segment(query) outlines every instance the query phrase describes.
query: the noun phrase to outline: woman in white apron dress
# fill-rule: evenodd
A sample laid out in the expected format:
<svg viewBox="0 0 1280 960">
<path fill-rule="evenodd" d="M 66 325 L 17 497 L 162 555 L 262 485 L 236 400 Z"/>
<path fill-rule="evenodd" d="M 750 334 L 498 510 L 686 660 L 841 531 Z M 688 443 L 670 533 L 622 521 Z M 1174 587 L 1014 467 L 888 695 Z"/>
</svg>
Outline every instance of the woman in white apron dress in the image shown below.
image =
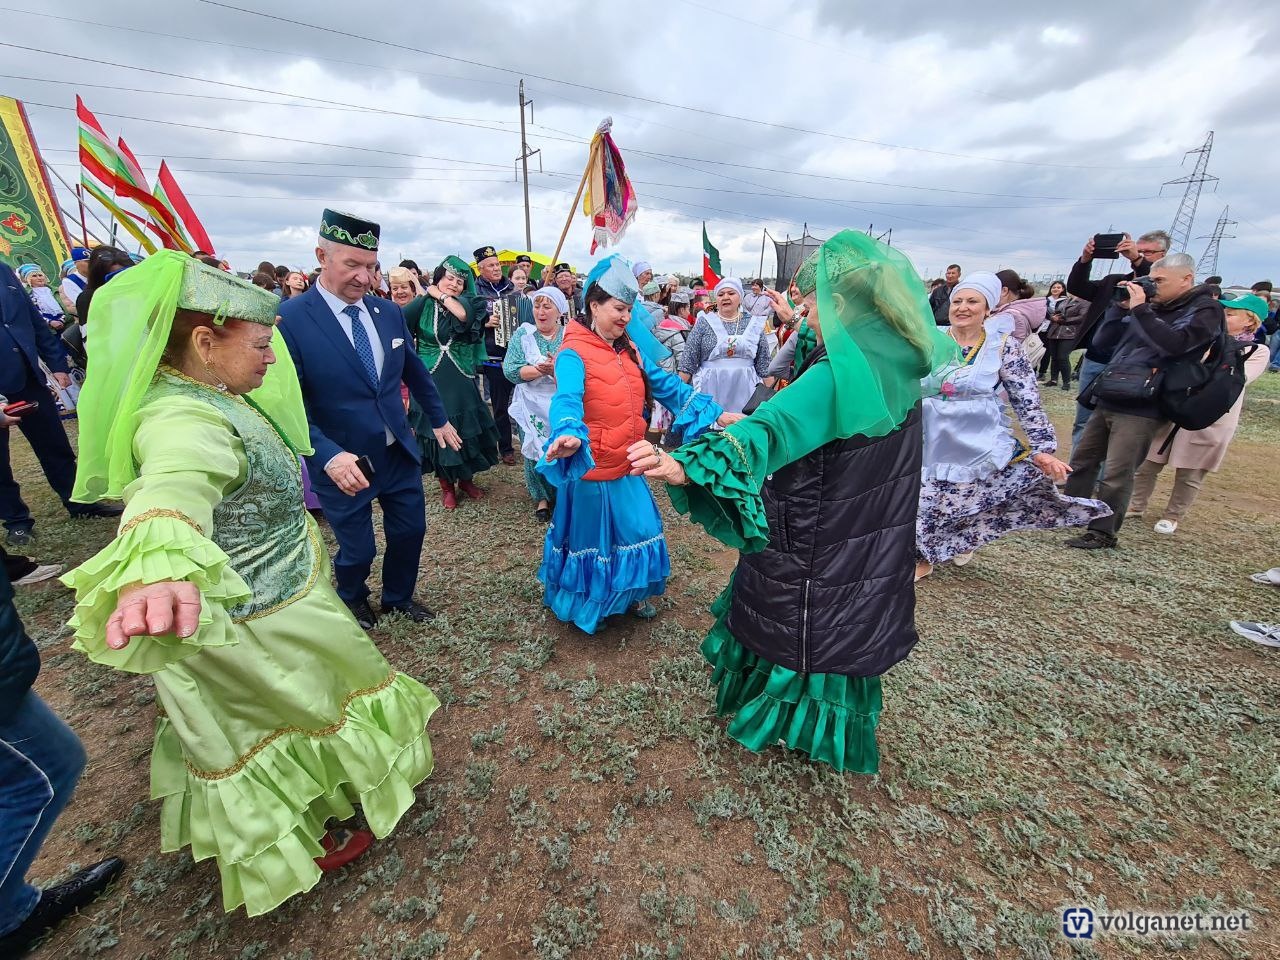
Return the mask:
<svg viewBox="0 0 1280 960">
<path fill-rule="evenodd" d="M 526 487 L 535 505 L 535 516 L 542 522 L 549 522 L 555 491 L 533 467 L 541 456 L 549 436 L 549 407 L 557 386 L 552 374 L 554 355 L 563 340 L 563 318 L 568 312 L 568 301 L 557 287 L 545 287 L 531 293 L 534 322 L 521 324 L 511 339 L 503 364 L 504 374 L 515 386 L 508 413 L 520 436 Z"/>
<path fill-rule="evenodd" d="M 961 347 L 962 360 L 924 383 L 923 418 L 924 444 L 920 505 L 917 522 L 917 579 L 931 572 L 933 564 L 951 560 L 962 566 L 977 548 L 1016 530 L 1083 526 L 1111 511 L 1099 500 L 1064 497 L 1054 484 L 1065 479 L 1069 467 L 1054 456 L 1057 446 L 1056 434 L 1041 405 L 1034 370 L 1013 334 L 1013 318 L 988 313 L 999 296 L 1000 282 L 993 274 L 979 272 L 969 275 L 952 291 L 949 332 Z M 1025 446 L 1013 432 L 1011 412 L 1016 415 L 1029 442 Z"/>
<path fill-rule="evenodd" d="M 687 336 L 685 350 L 680 360 L 680 375 L 700 392 L 709 394 L 727 412 L 740 412 L 766 374 L 770 363 L 770 354 L 764 333 L 765 317 L 752 317 L 742 309 L 742 285 L 736 278 L 724 278 L 715 287 L 716 311 L 704 313 Z"/>
</svg>

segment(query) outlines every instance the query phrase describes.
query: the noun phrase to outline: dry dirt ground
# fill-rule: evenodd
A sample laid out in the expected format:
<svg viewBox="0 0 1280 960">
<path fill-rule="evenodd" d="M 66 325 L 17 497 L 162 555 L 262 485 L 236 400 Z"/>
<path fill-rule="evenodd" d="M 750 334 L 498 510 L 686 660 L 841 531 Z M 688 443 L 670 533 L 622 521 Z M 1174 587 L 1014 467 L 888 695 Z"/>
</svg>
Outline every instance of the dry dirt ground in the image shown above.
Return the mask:
<svg viewBox="0 0 1280 960">
<path fill-rule="evenodd" d="M 396 832 L 359 862 L 264 918 L 223 914 L 214 864 L 159 852 L 157 806 L 147 800 L 149 743 L 155 711 L 150 681 L 93 665 L 67 648 L 68 593 L 57 585 L 21 592 L 18 605 L 46 661 L 37 689 L 85 740 L 90 760 L 82 783 L 33 870 L 41 882 L 113 853 L 129 860 L 122 883 L 55 933 L 37 957 L 334 960 L 338 958 L 749 958 L 1166 956 L 1280 957 L 1280 654 L 1228 632 L 1228 619 L 1280 620 L 1280 591 L 1251 584 L 1247 574 L 1280 564 L 1280 375 L 1255 386 L 1235 448 L 1176 537 L 1151 532 L 1157 513 L 1125 527 L 1122 550 L 1100 554 L 1063 549 L 1061 533 L 1015 535 L 980 553 L 967 569 L 943 568 L 920 589 L 920 647 L 886 677 L 879 776 L 839 775 L 776 747 L 756 756 L 725 737 L 697 648 L 735 556 L 673 513 L 664 499 L 675 572 L 656 622 L 621 621 L 589 638 L 546 618 L 535 578 L 542 533 L 525 499 L 517 469 L 499 467 L 481 479 L 491 496 L 446 516 L 433 503 L 420 592 L 443 615 L 429 627 L 390 622 L 373 636 L 390 661 L 431 685 L 443 703 L 430 726 L 438 767 Z M 1253 934 L 1205 939 L 1063 938 L 1061 907 L 1073 904 L 1153 912 L 1249 910 Z M 15 467 L 39 520 L 38 558 L 78 564 L 110 539 L 109 524 L 65 521 L 21 438 L 13 441 Z M 1060 429 L 1070 418 L 1069 396 L 1053 390 L 1047 400 Z"/>
</svg>

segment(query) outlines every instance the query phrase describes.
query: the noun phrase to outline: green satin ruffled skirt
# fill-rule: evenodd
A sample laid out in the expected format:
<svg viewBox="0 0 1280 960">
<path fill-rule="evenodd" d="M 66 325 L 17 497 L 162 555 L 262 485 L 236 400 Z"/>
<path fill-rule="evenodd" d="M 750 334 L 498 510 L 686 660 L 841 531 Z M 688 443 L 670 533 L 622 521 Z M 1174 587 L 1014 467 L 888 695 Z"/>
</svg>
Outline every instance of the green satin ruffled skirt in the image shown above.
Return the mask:
<svg viewBox="0 0 1280 960">
<path fill-rule="evenodd" d="M 215 859 L 221 876 L 225 911 L 243 905 L 250 916 L 270 912 L 290 897 L 312 889 L 322 874 L 313 859 L 324 854 L 320 844 L 328 821 L 351 819 L 358 804 L 371 832 L 385 838 L 415 802 L 415 787 L 431 774 L 434 762 L 426 724 L 439 704 L 432 692 L 415 679 L 391 668 L 325 581 L 292 604 L 268 616 L 235 625 L 237 644 L 206 649 L 154 675 L 160 706 L 151 765 L 151 798 L 161 800 L 161 847 L 166 853 L 190 846 L 194 860 Z"/>
<path fill-rule="evenodd" d="M 733 716 L 726 731 L 730 737 L 757 753 L 779 742 L 841 772 L 878 773 L 879 755 L 875 732 L 882 706 L 881 677 L 852 677 L 835 674 L 802 674 L 772 663 L 742 646 L 725 625 L 733 585 L 729 585 L 710 610 L 717 617 L 700 650 L 712 667 L 711 683 L 715 685 L 718 716 Z"/>
</svg>

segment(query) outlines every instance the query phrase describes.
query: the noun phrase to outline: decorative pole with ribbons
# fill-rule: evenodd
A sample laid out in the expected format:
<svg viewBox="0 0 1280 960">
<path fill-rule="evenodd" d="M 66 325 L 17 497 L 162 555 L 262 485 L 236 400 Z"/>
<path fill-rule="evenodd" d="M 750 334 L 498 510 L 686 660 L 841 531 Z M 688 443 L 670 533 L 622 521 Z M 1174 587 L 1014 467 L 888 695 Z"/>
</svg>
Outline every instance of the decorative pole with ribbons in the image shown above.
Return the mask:
<svg viewBox="0 0 1280 960">
<path fill-rule="evenodd" d="M 592 139 L 586 165 L 551 261 L 553 267 L 558 260 L 575 212 L 581 200 L 583 214 L 592 219 L 593 229 L 592 254 L 601 246 L 616 245 L 634 219 L 638 205 L 635 192 L 625 170 L 624 161 L 611 135 L 612 118 L 605 118 L 599 125 Z"/>
</svg>

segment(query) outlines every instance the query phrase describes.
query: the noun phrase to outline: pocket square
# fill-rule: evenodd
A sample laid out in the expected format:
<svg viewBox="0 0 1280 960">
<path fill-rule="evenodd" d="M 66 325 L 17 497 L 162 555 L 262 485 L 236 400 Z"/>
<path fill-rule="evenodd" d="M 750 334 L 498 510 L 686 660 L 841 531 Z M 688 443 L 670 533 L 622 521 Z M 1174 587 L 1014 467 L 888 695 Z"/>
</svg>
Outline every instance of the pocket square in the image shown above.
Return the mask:
<svg viewBox="0 0 1280 960">
<path fill-rule="evenodd" d="M 403 338 L 396 338 L 392 340 L 391 345 L 392 349 L 400 348 L 405 342 Z"/>
</svg>

